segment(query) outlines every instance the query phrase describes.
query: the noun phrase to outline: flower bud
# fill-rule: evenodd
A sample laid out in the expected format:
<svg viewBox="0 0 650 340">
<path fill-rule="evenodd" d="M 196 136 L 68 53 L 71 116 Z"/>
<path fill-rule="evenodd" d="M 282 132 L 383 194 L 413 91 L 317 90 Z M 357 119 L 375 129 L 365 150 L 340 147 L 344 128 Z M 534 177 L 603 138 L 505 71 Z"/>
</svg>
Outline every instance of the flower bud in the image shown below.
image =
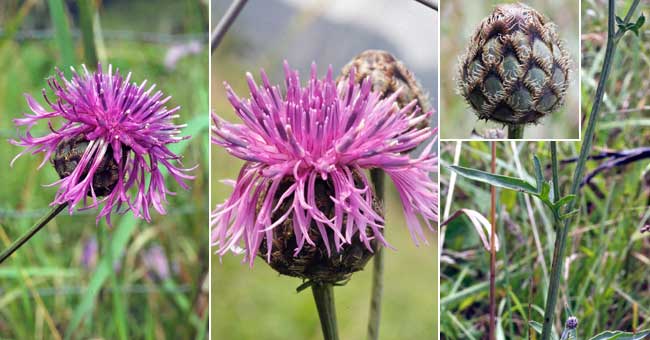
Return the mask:
<svg viewBox="0 0 650 340">
<path fill-rule="evenodd" d="M 395 102 L 400 109 L 405 107 L 414 100 L 416 100 L 421 113 L 425 113 L 429 111 L 431 106 L 427 97 L 420 84 L 411 71 L 409 71 L 403 63 L 388 52 L 380 50 L 366 50 L 355 57 L 348 64 L 344 66 L 337 81 L 348 78 L 350 75 L 352 68 L 355 68 L 354 78 L 357 83 L 361 83 L 363 79 L 369 78 L 372 84 L 372 90 L 380 92 L 383 99 L 393 94 L 399 89 L 402 89 Z M 415 128 L 420 129 L 428 126 L 430 122 L 424 120 Z"/>
<path fill-rule="evenodd" d="M 539 122 L 541 118 L 556 111 L 563 105 L 568 86 L 571 64 L 569 55 L 556 31 L 556 25 L 534 9 L 524 4 L 504 4 L 496 7 L 490 16 L 486 17 L 478 26 L 470 40 L 466 52 L 460 59 L 457 80 L 458 90 L 477 114 L 479 119 L 491 120 L 508 125 L 519 125 Z"/>
<path fill-rule="evenodd" d="M 578 319 L 574 316 L 570 316 L 566 321 L 565 325 L 566 329 L 571 330 L 573 330 L 577 328 L 578 324 Z"/>
</svg>

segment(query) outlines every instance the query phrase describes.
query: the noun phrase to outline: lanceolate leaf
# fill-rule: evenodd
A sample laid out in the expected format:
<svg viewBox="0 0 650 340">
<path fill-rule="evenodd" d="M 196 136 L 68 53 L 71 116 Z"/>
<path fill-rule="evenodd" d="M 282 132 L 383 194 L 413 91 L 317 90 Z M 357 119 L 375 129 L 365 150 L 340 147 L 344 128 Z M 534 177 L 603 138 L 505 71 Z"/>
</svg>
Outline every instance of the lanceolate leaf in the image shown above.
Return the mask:
<svg viewBox="0 0 650 340">
<path fill-rule="evenodd" d="M 575 214 L 575 211 L 566 214 L 562 214 L 562 207 L 575 199 L 575 195 L 568 195 L 554 202 L 555 193 L 551 194 L 551 185 L 543 179 L 539 160 L 535 157 L 536 186 L 520 178 L 499 175 L 475 169 L 458 166 L 448 166 L 451 170 L 466 178 L 480 182 L 489 184 L 493 186 L 523 192 L 538 198 L 547 206 L 552 210 L 555 219 L 562 220 Z"/>
<path fill-rule="evenodd" d="M 477 181 L 489 184 L 498 187 L 513 190 L 524 192 L 535 195 L 538 193 L 537 188 L 526 181 L 518 178 L 494 174 L 479 170 L 458 166 L 453 165 L 448 168 L 465 177 Z"/>
</svg>

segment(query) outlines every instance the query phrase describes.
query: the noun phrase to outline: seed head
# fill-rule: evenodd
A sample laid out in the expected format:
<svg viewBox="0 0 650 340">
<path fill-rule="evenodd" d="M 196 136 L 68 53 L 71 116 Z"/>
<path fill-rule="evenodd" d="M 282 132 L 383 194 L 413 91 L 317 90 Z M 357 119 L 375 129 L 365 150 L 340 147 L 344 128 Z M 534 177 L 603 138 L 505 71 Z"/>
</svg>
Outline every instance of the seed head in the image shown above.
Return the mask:
<svg viewBox="0 0 650 340">
<path fill-rule="evenodd" d="M 520 3 L 498 5 L 491 14 L 480 23 L 469 42 L 466 52 L 460 59 L 457 77 L 458 90 L 465 98 L 480 119 L 491 120 L 508 125 L 518 125 L 538 122 L 541 118 L 556 111 L 563 105 L 569 82 L 571 64 L 570 57 L 556 31 L 556 26 L 541 14 L 529 6 Z"/>
</svg>

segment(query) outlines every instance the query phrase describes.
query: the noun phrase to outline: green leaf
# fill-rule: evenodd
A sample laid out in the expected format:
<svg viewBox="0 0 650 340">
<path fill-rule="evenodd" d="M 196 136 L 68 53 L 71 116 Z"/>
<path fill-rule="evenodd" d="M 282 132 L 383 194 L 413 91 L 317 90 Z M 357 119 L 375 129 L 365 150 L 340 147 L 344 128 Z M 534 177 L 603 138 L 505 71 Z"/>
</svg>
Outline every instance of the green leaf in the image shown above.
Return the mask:
<svg viewBox="0 0 650 340">
<path fill-rule="evenodd" d="M 559 216 L 561 220 L 565 220 L 566 219 L 574 216 L 578 214 L 580 210 L 578 209 L 577 209 L 570 212 L 563 214 L 562 214 Z"/>
<path fill-rule="evenodd" d="M 616 22 L 618 25 L 622 25 L 624 23 L 623 19 L 618 16 L 616 16 Z"/>
<path fill-rule="evenodd" d="M 637 28 L 641 28 L 644 24 L 646 19 L 643 13 L 642 12 L 640 16 L 637 20 L 636 25 Z"/>
<path fill-rule="evenodd" d="M 529 326 L 533 328 L 538 334 L 541 334 L 543 329 L 543 326 L 539 322 L 532 320 L 530 321 L 529 322 Z"/>
<path fill-rule="evenodd" d="M 551 186 L 550 184 L 546 182 L 542 182 L 541 185 L 541 191 L 538 197 L 546 204 L 548 204 L 552 205 L 553 203 L 551 195 Z"/>
<path fill-rule="evenodd" d="M 606 331 L 595 336 L 589 340 L 614 340 L 612 339 L 621 340 L 641 340 L 646 338 L 650 334 L 650 330 L 646 330 L 635 333 L 624 332 L 618 331 Z"/>
<path fill-rule="evenodd" d="M 556 202 L 554 204 L 555 207 L 560 208 L 565 205 L 568 204 L 575 199 L 576 195 L 571 194 L 564 197 L 563 197 Z"/>
<path fill-rule="evenodd" d="M 498 187 L 513 190 L 524 192 L 535 195 L 538 193 L 537 189 L 531 184 L 526 181 L 519 178 L 512 177 L 494 174 L 479 170 L 458 166 L 449 166 L 449 169 L 466 178 Z"/>
</svg>

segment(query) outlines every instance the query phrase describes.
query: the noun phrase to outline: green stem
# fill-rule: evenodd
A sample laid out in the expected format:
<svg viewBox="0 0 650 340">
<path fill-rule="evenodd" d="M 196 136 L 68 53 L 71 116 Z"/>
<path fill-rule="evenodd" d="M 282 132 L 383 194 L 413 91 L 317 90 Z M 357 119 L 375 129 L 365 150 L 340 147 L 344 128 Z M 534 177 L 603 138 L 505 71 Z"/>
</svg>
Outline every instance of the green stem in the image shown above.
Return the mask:
<svg viewBox="0 0 650 340">
<path fill-rule="evenodd" d="M 48 214 L 43 217 L 35 224 L 22 236 L 17 240 L 7 249 L 0 255 L 0 264 L 2 263 L 23 245 L 37 233 L 50 221 L 56 216 L 69 204 L 63 203 L 53 208 Z"/>
<path fill-rule="evenodd" d="M 95 44 L 95 38 L 93 25 L 94 9 L 93 0 L 77 0 L 80 13 L 80 25 L 84 50 L 85 62 L 94 68 L 98 63 L 98 59 Z"/>
<path fill-rule="evenodd" d="M 566 211 L 569 212 L 573 210 L 575 205 L 578 200 L 577 196 L 584 173 L 584 168 L 589 155 L 594 137 L 595 129 L 604 95 L 607 82 L 618 42 L 622 36 L 621 31 L 615 32 L 615 0 L 609 0 L 608 7 L 608 36 L 605 57 L 596 92 L 586 131 L 581 148 L 579 157 L 574 174 L 570 193 L 576 195 L 576 198 L 567 205 Z M 559 285 L 561 277 L 561 270 L 563 266 L 567 235 L 570 227 L 571 219 L 567 217 L 562 228 L 558 228 L 553 257 L 550 281 L 545 309 L 542 333 L 542 340 L 549 340 L 551 336 L 555 310 L 558 296 Z M 638 6 L 639 0 L 634 0 L 625 18 L 625 23 L 629 22 L 633 13 Z"/>
<path fill-rule="evenodd" d="M 491 185 L 490 225 L 491 223 L 490 240 L 490 269 L 489 280 L 490 284 L 489 297 L 489 340 L 496 340 L 496 251 L 495 247 L 496 239 L 496 187 Z M 491 144 L 491 172 L 496 175 L 496 142 L 492 141 Z"/>
<path fill-rule="evenodd" d="M 379 337 L 379 332 L 381 313 L 381 302 L 383 290 L 384 255 L 382 248 L 378 247 L 374 256 L 373 263 L 373 275 L 371 293 L 371 300 L 368 327 L 368 340 L 377 340 Z M 384 180 L 385 176 L 383 170 L 379 169 L 372 169 L 370 173 L 371 175 L 371 180 L 374 185 L 376 196 L 383 208 L 384 204 Z"/>
<path fill-rule="evenodd" d="M 324 340 L 339 340 L 336 317 L 333 287 L 331 283 L 314 283 L 311 287 L 318 312 L 324 337 Z"/>
<path fill-rule="evenodd" d="M 509 125 L 508 128 L 508 133 L 507 138 L 510 139 L 521 139 L 523 138 L 524 130 L 524 125 Z"/>
<path fill-rule="evenodd" d="M 559 179 L 558 170 L 557 149 L 557 145 L 555 141 L 550 141 L 551 151 L 551 158 L 552 164 L 551 162 L 552 172 L 552 183 L 554 196 L 553 201 L 556 202 L 561 196 L 559 192 Z"/>
</svg>

